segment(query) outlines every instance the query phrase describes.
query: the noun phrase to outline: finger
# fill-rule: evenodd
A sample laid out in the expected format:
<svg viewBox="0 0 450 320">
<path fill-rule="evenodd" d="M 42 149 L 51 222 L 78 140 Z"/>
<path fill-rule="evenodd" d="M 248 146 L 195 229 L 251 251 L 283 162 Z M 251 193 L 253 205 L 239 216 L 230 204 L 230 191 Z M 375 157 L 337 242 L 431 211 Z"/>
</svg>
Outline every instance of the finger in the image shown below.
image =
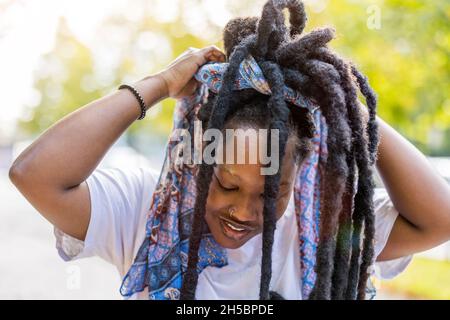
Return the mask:
<svg viewBox="0 0 450 320">
<path fill-rule="evenodd" d="M 225 56 L 225 55 L 217 46 L 213 45 L 212 45 L 208 47 L 206 47 L 207 52 L 209 52 L 216 55 L 221 56 Z"/>
<path fill-rule="evenodd" d="M 224 62 L 226 59 L 225 53 L 224 55 L 222 52 L 217 52 L 216 50 L 213 54 L 213 56 L 218 60 L 216 61 Z"/>
<path fill-rule="evenodd" d="M 189 48 L 185 51 L 189 52 L 193 52 L 199 50 L 198 48 L 192 47 L 187 47 Z"/>
<path fill-rule="evenodd" d="M 215 45 L 211 45 L 200 50 L 202 52 L 203 50 L 204 54 L 204 57 L 209 60 L 216 61 L 225 61 L 226 58 L 224 53 L 216 46 Z"/>
<path fill-rule="evenodd" d="M 219 50 L 213 49 L 209 51 L 204 55 L 207 56 L 212 56 L 219 57 L 223 55 L 225 55 Z"/>
<path fill-rule="evenodd" d="M 184 51 L 178 58 L 184 58 L 192 56 L 194 54 L 200 50 L 198 48 L 190 47 Z"/>
<path fill-rule="evenodd" d="M 220 55 L 216 54 L 212 54 L 208 56 L 207 57 L 208 61 L 219 62 L 223 62 L 225 61 L 223 57 Z"/>
</svg>

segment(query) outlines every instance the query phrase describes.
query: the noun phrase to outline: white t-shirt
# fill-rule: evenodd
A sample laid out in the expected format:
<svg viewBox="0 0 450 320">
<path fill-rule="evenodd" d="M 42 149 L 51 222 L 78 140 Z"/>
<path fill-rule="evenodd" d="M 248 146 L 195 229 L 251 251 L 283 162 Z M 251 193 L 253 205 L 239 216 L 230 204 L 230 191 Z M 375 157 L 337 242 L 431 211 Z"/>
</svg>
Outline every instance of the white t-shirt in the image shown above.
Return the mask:
<svg viewBox="0 0 450 320">
<path fill-rule="evenodd" d="M 128 271 L 145 237 L 145 229 L 147 214 L 159 174 L 150 168 L 143 167 L 139 168 L 126 168 L 96 169 L 87 180 L 91 202 L 91 216 L 85 242 L 75 239 L 55 228 L 56 244 L 59 254 L 65 261 L 94 256 L 98 256 L 116 266 L 122 278 Z M 258 299 L 262 246 L 262 234 L 254 237 L 238 249 L 227 249 L 228 265 L 221 268 L 207 267 L 200 273 L 196 294 L 196 299 Z M 283 216 L 278 220 L 274 240 L 272 258 L 273 262 L 272 271 L 271 290 L 278 292 L 286 299 L 301 299 L 299 244 L 293 198 L 292 194 L 288 206 Z M 375 215 L 375 257 L 380 254 L 385 245 L 398 214 L 385 189 L 377 188 L 374 195 Z M 375 276 L 385 279 L 394 277 L 405 269 L 412 257 L 408 256 L 393 260 L 375 263 L 373 269 Z M 148 299 L 147 287 L 143 292 L 132 295 L 129 299 Z"/>
</svg>

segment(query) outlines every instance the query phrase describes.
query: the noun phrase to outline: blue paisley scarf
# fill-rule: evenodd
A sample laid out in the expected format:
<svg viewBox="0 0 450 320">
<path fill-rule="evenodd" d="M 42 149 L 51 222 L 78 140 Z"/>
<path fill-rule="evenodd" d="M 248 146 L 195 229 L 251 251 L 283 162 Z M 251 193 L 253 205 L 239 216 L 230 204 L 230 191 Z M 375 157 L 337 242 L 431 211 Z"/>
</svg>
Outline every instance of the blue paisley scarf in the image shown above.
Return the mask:
<svg viewBox="0 0 450 320">
<path fill-rule="evenodd" d="M 196 195 L 196 180 L 197 166 L 179 163 L 172 158 L 172 152 L 179 142 L 180 128 L 192 132 L 198 109 L 207 101 L 209 91 L 217 93 L 222 84 L 222 77 L 229 63 L 209 63 L 202 66 L 194 76 L 200 85 L 194 95 L 177 100 L 174 114 L 174 126 L 168 142 L 164 164 L 148 211 L 145 239 L 140 248 L 131 267 L 123 280 L 120 291 L 123 296 L 129 296 L 148 287 L 149 299 L 179 299 L 183 275 L 187 268 L 189 239 Z M 326 141 L 327 133 L 327 125 L 316 102 L 286 86 L 284 91 L 286 100 L 299 107 L 308 109 L 315 121 L 315 132 L 313 140 L 313 152 L 303 163 L 296 178 L 294 188 L 295 213 L 298 229 L 301 275 L 301 287 L 303 299 L 307 299 L 315 283 L 316 275 L 314 270 L 319 234 L 320 192 L 320 170 L 326 161 L 327 151 Z M 264 94 L 270 94 L 270 89 L 258 64 L 253 57 L 249 56 L 240 64 L 239 73 L 234 85 L 235 90 L 252 88 Z M 198 273 L 208 266 L 220 268 L 227 265 L 226 250 L 218 245 L 210 233 L 205 232 L 200 243 Z"/>
</svg>

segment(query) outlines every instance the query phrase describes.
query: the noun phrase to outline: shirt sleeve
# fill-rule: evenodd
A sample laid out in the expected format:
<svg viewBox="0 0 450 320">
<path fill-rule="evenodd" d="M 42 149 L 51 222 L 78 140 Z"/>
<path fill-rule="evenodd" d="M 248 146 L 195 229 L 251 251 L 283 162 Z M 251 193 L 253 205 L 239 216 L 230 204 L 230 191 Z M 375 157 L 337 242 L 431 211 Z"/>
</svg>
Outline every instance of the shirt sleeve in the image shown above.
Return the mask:
<svg viewBox="0 0 450 320">
<path fill-rule="evenodd" d="M 54 232 L 56 239 L 56 247 L 61 258 L 66 261 L 94 256 L 98 256 L 118 267 L 119 272 L 123 273 L 134 257 L 134 253 L 140 244 L 136 241 L 138 233 L 145 233 L 146 215 L 151 203 L 152 195 L 156 185 L 158 176 L 156 172 L 148 168 L 101 168 L 94 171 L 86 181 L 89 189 L 91 206 L 90 220 L 85 240 L 81 241 L 70 236 L 55 227 Z"/>
<path fill-rule="evenodd" d="M 375 230 L 375 244 L 374 242 L 375 257 L 378 257 L 385 247 L 395 222 L 399 214 L 399 213 L 393 204 L 386 189 L 382 188 L 375 188 L 374 193 Z M 412 259 L 412 255 L 401 257 L 396 259 L 379 262 L 374 262 L 372 273 L 373 271 L 374 276 L 380 279 L 391 279 L 404 271 Z"/>
</svg>

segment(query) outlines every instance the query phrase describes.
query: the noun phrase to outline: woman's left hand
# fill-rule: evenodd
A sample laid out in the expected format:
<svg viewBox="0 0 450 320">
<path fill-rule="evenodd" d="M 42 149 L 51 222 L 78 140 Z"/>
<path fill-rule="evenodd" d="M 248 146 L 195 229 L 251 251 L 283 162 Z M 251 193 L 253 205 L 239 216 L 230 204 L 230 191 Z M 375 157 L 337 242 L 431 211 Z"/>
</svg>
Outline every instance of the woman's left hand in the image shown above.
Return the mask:
<svg viewBox="0 0 450 320">
<path fill-rule="evenodd" d="M 193 94 L 198 86 L 198 82 L 193 77 L 199 68 L 204 64 L 211 61 L 218 62 L 225 62 L 225 54 L 217 47 L 213 45 L 200 49 L 190 48 L 184 52 L 178 57 L 166 68 L 158 74 L 164 81 L 166 85 L 167 96 L 174 98 L 180 98 L 184 96 L 188 96 Z"/>
</svg>

